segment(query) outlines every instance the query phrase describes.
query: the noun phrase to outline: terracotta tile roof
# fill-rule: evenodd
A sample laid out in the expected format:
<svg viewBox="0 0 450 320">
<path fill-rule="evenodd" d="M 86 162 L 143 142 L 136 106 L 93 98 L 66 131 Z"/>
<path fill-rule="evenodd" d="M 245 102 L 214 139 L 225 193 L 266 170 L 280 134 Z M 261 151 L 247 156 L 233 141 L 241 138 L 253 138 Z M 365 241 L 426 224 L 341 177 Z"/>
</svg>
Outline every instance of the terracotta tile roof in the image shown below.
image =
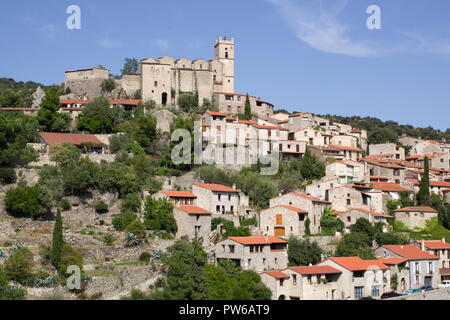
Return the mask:
<svg viewBox="0 0 450 320">
<path fill-rule="evenodd" d="M 320 198 L 308 196 L 302 194 L 296 193 L 291 192 L 290 194 L 307 199 L 308 200 L 310 200 L 314 202 L 319 202 L 327 204 L 331 204 L 332 203 L 324 200 L 321 200 Z"/>
<path fill-rule="evenodd" d="M 421 161 L 423 161 L 425 158 L 426 155 L 430 160 L 437 157 L 445 156 L 448 153 L 436 153 L 430 152 L 432 153 L 427 153 L 414 155 L 406 157 L 405 159 L 415 159 Z"/>
<path fill-rule="evenodd" d="M 362 150 L 360 148 L 347 146 L 337 145 L 330 145 L 333 147 L 337 148 L 341 150 L 348 150 L 353 151 L 362 152 Z"/>
<path fill-rule="evenodd" d="M 206 184 L 194 183 L 194 185 L 207 189 L 212 191 L 221 192 L 235 192 L 237 193 L 241 191 L 222 185 L 218 184 Z"/>
<path fill-rule="evenodd" d="M 267 272 L 263 272 L 277 279 L 282 279 L 291 277 L 289 275 L 280 271 L 265 271 Z"/>
<path fill-rule="evenodd" d="M 384 245 L 383 247 L 387 249 L 408 260 L 428 260 L 439 259 L 438 257 L 425 251 L 423 251 L 417 247 L 413 245 Z"/>
<path fill-rule="evenodd" d="M 371 182 L 374 188 L 375 189 L 390 192 L 408 191 L 412 191 L 404 187 L 399 184 L 394 183 L 382 182 Z"/>
<path fill-rule="evenodd" d="M 144 100 L 134 99 L 113 99 L 115 100 L 110 100 L 110 104 L 114 105 L 118 104 L 125 105 L 133 105 L 137 106 L 139 103 L 140 101 L 143 105 L 145 103 Z"/>
<path fill-rule="evenodd" d="M 1 111 L 38 111 L 41 109 L 39 108 L 21 108 L 7 107 L 3 107 L 5 108 L 0 108 Z"/>
<path fill-rule="evenodd" d="M 384 176 L 370 176 L 370 180 L 389 180 L 389 178 Z"/>
<path fill-rule="evenodd" d="M 251 125 L 256 128 L 261 129 L 269 129 L 273 130 L 288 131 L 288 129 L 279 126 L 271 125 L 272 126 L 266 125 L 261 125 L 252 123 Z"/>
<path fill-rule="evenodd" d="M 164 190 L 159 191 L 169 197 L 184 198 L 197 198 L 197 196 L 187 191 L 178 191 Z"/>
<path fill-rule="evenodd" d="M 343 272 L 331 266 L 323 265 L 316 265 L 314 266 L 309 266 L 291 267 L 287 269 L 289 269 L 296 272 L 300 274 L 308 275 L 315 274 L 334 274 L 341 273 Z"/>
<path fill-rule="evenodd" d="M 92 100 L 88 100 L 74 99 L 67 99 L 63 100 L 60 100 L 60 103 L 63 104 L 71 104 L 76 103 L 83 104 L 87 104 L 92 102 Z"/>
<path fill-rule="evenodd" d="M 378 260 L 363 260 L 358 257 L 331 257 L 330 260 L 343 267 L 351 271 L 362 271 L 378 269 L 387 270 L 390 268 L 385 265 Z"/>
<path fill-rule="evenodd" d="M 425 240 L 424 243 L 425 247 L 429 249 L 450 249 L 450 244 L 446 242 L 442 242 L 441 240 L 429 241 L 431 240 Z M 416 243 L 421 244 L 421 241 L 416 241 Z"/>
<path fill-rule="evenodd" d="M 205 112 L 207 113 L 214 116 L 221 116 L 226 117 L 226 114 L 220 112 L 210 111 L 209 110 Z"/>
<path fill-rule="evenodd" d="M 288 241 L 280 239 L 276 237 L 272 236 L 267 236 L 268 240 L 266 242 L 265 236 L 250 236 L 246 237 L 232 237 L 226 238 L 232 240 L 245 245 L 256 244 L 281 244 L 288 243 Z"/>
<path fill-rule="evenodd" d="M 94 135 L 90 134 L 81 134 L 61 133 L 41 132 L 40 134 L 41 136 L 47 144 L 52 145 L 64 143 L 70 143 L 78 147 L 82 147 L 82 143 L 91 143 L 96 146 L 103 146 L 102 142 Z"/>
<path fill-rule="evenodd" d="M 240 120 L 237 122 L 243 124 L 247 124 L 251 125 L 256 124 L 254 121 L 248 120 Z"/>
<path fill-rule="evenodd" d="M 430 186 L 433 187 L 450 187 L 450 182 L 442 181 L 440 181 L 430 180 Z M 416 179 L 408 179 L 406 180 L 416 185 L 420 185 L 420 181 Z"/>
<path fill-rule="evenodd" d="M 292 211 L 300 213 L 308 213 L 308 211 L 307 211 L 293 207 L 294 206 L 284 205 L 279 205 L 266 209 L 262 210 L 261 213 L 270 209 L 275 209 L 273 208 L 281 207 L 289 210 Z"/>
<path fill-rule="evenodd" d="M 383 264 L 390 265 L 397 265 L 406 262 L 407 260 L 403 258 L 395 257 L 380 257 L 382 258 L 378 258 Z"/>
<path fill-rule="evenodd" d="M 236 120 L 236 118 L 230 116 L 226 116 L 226 120 Z"/>
<path fill-rule="evenodd" d="M 354 210 L 362 212 L 367 214 L 371 214 L 372 216 L 379 217 L 384 217 L 388 218 L 392 217 L 392 216 L 385 214 L 373 212 L 370 211 L 362 208 L 350 208 L 349 211 L 352 210 Z"/>
<path fill-rule="evenodd" d="M 200 125 L 204 127 L 208 127 L 211 125 L 205 124 L 207 123 L 203 123 Z"/>
<path fill-rule="evenodd" d="M 348 166 L 354 167 L 355 166 L 351 164 L 344 161 L 336 161 L 330 164 L 331 165 L 334 163 L 342 164 Z"/>
<path fill-rule="evenodd" d="M 430 207 L 426 206 L 418 206 L 414 207 L 407 207 L 394 210 L 394 212 L 426 212 L 433 213 L 437 213 L 439 212 Z"/>
<path fill-rule="evenodd" d="M 191 205 L 182 205 L 177 207 L 175 207 L 189 214 L 198 214 L 211 215 L 211 212 L 197 206 Z"/>
<path fill-rule="evenodd" d="M 394 169 L 404 169 L 404 167 L 402 165 L 398 164 L 393 161 L 389 160 L 380 160 L 380 158 L 376 158 L 371 156 L 367 156 L 369 157 L 364 158 L 361 160 L 370 164 L 382 167 Z"/>
</svg>

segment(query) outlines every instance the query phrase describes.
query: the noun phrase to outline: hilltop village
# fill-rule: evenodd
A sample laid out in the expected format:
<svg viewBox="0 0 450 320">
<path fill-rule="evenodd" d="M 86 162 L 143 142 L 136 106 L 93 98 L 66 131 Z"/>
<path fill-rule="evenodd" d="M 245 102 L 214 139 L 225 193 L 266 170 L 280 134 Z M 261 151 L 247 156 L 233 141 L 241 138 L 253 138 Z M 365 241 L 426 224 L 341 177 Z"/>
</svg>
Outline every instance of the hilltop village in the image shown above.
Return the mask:
<svg viewBox="0 0 450 320">
<path fill-rule="evenodd" d="M 20 298 L 35 299 L 63 298 L 68 299 L 251 299 L 297 300 L 375 299 L 443 290 L 450 284 L 450 142 L 402 135 L 395 141 L 371 144 L 366 130 L 306 111 L 289 113 L 258 97 L 234 91 L 234 39 L 219 38 L 214 45 L 215 55 L 213 60 L 162 57 L 141 59 L 134 73 L 124 73 L 120 79 L 112 77 L 104 66 L 67 71 L 62 86 L 36 90 L 32 107 L 2 107 L 0 117 L 4 133 L 1 143 L 0 267 L 10 289 Z M 65 282 L 70 264 L 79 266 L 83 273 L 82 289 L 70 290 Z M 172 277 L 189 284 L 185 293 L 173 286 Z M 195 134 L 200 138 L 198 162 L 194 161 Z M 180 144 L 193 154 L 181 154 L 182 162 L 175 162 L 174 155 L 180 156 Z M 189 133 L 193 141 L 178 139 L 178 130 Z M 229 293 L 218 290 L 228 285 Z M 220 284 L 219 275 L 228 282 Z"/>
</svg>

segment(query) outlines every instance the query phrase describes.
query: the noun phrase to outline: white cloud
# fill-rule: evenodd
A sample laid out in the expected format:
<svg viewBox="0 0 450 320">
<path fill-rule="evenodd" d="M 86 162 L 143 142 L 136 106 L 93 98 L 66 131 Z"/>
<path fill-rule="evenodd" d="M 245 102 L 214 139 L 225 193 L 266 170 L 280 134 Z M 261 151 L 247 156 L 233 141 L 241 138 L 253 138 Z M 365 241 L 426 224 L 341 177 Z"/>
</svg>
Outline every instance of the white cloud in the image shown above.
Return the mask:
<svg viewBox="0 0 450 320">
<path fill-rule="evenodd" d="M 109 49 L 115 49 L 120 48 L 122 47 L 122 43 L 120 41 L 113 39 L 108 36 L 105 36 L 99 40 L 98 45 L 101 47 Z"/>
<path fill-rule="evenodd" d="M 169 41 L 167 40 L 159 39 L 155 41 L 155 45 L 160 49 L 165 50 L 169 48 Z"/>
<path fill-rule="evenodd" d="M 348 26 L 338 21 L 337 17 L 347 6 L 349 0 L 340 0 L 336 1 L 330 6 L 326 6 L 328 11 L 325 12 L 322 0 L 308 1 L 302 1 L 294 3 L 289 0 L 266 0 L 277 8 L 281 15 L 295 32 L 298 38 L 305 42 L 314 49 L 325 52 L 360 57 L 367 57 L 378 56 L 386 53 L 381 50 L 375 49 L 372 44 L 367 41 L 363 41 L 353 40 L 348 34 Z"/>
</svg>

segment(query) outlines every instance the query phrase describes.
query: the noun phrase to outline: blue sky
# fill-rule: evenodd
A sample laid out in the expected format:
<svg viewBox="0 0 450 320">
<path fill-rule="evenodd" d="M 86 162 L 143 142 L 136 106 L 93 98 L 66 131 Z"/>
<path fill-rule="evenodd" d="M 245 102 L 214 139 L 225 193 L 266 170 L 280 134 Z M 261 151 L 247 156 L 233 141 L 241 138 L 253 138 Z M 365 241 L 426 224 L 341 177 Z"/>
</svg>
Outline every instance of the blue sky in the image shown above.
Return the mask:
<svg viewBox="0 0 450 320">
<path fill-rule="evenodd" d="M 64 70 L 87 68 L 100 64 L 110 69 L 113 74 L 119 74 L 125 57 L 146 58 L 164 56 L 212 59 L 214 54 L 213 42 L 220 35 L 234 37 L 236 42 L 235 91 L 255 95 L 273 103 L 277 108 L 326 114 L 372 116 L 401 123 L 424 127 L 429 125 L 444 130 L 449 129 L 450 109 L 450 6 L 449 0 L 395 0 L 226 0 L 158 1 L 140 0 L 118 1 L 94 0 L 51 0 L 32 1 L 2 1 L 0 15 L 0 35 L 3 43 L 0 53 L 0 77 L 9 77 L 23 81 L 30 80 L 47 84 L 64 82 Z M 81 30 L 66 29 L 67 7 L 74 4 L 81 8 Z M 369 5 L 378 5 L 381 10 L 381 30 L 369 30 L 365 24 L 369 15 L 365 12 Z"/>
</svg>

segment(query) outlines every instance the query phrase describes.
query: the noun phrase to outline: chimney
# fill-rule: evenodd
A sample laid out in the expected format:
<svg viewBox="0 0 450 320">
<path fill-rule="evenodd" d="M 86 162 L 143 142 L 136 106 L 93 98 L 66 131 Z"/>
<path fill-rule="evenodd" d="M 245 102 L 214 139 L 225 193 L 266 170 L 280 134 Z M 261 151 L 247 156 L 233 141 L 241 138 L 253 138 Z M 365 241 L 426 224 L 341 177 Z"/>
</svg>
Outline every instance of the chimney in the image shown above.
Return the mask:
<svg viewBox="0 0 450 320">
<path fill-rule="evenodd" d="M 265 242 L 268 242 L 268 236 L 269 235 L 265 234 Z"/>
<path fill-rule="evenodd" d="M 424 251 L 425 251 L 425 244 L 424 240 L 421 240 L 421 250 Z"/>
<path fill-rule="evenodd" d="M 403 245 L 402 246 L 401 244 L 400 249 L 403 249 Z"/>
<path fill-rule="evenodd" d="M 444 240 L 446 240 L 444 236 L 442 239 L 442 243 L 443 243 L 447 242 Z"/>
<path fill-rule="evenodd" d="M 236 190 L 236 184 L 234 184 L 233 183 L 232 188 Z"/>
</svg>

